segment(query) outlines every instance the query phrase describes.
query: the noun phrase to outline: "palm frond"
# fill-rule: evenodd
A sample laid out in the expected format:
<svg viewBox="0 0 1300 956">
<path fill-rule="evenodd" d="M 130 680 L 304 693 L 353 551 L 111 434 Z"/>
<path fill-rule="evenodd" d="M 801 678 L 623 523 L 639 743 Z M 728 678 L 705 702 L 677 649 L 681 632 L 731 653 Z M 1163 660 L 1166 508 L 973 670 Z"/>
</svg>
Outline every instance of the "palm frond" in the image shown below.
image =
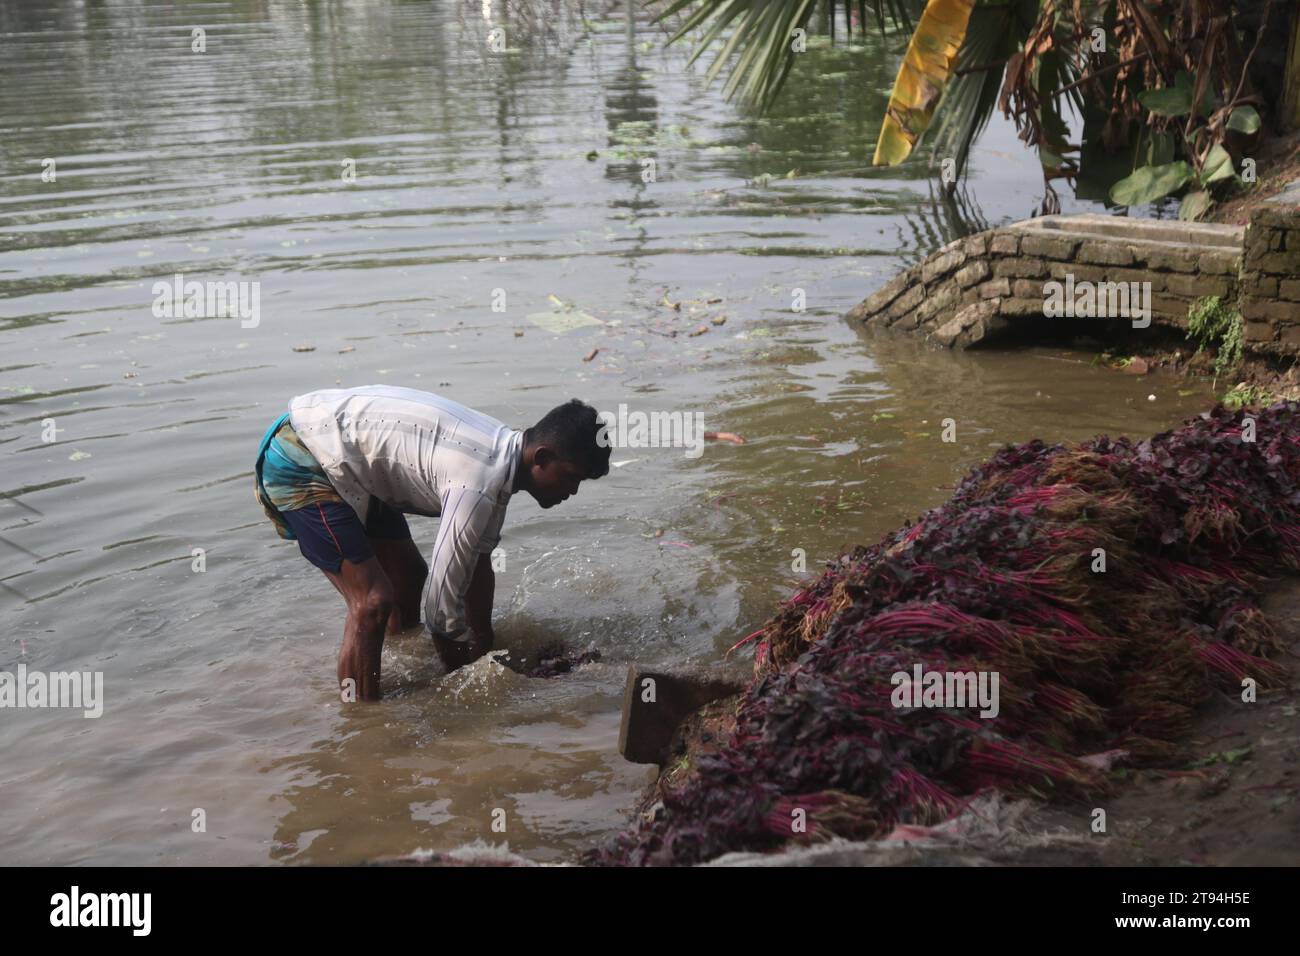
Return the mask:
<svg viewBox="0 0 1300 956">
<path fill-rule="evenodd" d="M 977 5 L 971 15 L 954 73 L 936 109 L 929 135 L 933 157 L 937 159 L 954 158 L 957 177 L 964 171 L 972 144 L 981 133 L 996 110 L 1003 80 L 1005 60 L 1022 45 L 1028 30 L 1028 24 L 1016 17 L 1010 5 L 990 6 Z"/>
<path fill-rule="evenodd" d="M 827 5 L 832 23 L 842 9 L 846 24 L 852 22 L 850 13 L 857 11 L 860 29 L 865 29 L 867 9 L 871 11 L 882 33 L 891 24 L 911 30 L 915 12 L 925 6 L 925 0 L 672 0 L 655 19 L 655 23 L 682 15 L 669 43 L 677 42 L 702 29 L 688 62 L 695 62 L 708 50 L 719 47 L 706 75 L 710 81 L 729 69 L 723 91 L 729 96 L 766 108 L 778 94 L 794 62 L 794 30 L 806 29 L 818 2 Z"/>
<path fill-rule="evenodd" d="M 930 0 L 913 34 L 893 88 L 878 140 L 873 162 L 877 165 L 896 165 L 910 155 L 918 140 L 928 127 L 954 69 L 965 38 L 975 0 Z"/>
</svg>

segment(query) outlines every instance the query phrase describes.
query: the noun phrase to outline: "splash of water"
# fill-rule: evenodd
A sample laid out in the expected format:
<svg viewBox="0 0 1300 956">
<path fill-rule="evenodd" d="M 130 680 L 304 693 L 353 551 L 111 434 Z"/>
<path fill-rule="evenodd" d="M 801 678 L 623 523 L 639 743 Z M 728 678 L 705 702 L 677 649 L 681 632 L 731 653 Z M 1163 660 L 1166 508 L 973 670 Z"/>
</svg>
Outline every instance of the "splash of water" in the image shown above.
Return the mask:
<svg viewBox="0 0 1300 956">
<path fill-rule="evenodd" d="M 507 648 L 490 651 L 478 659 L 447 674 L 440 683 L 440 689 L 449 700 L 462 705 L 477 702 L 499 701 L 513 688 L 526 679 L 518 675 L 501 661 L 511 653 Z"/>
</svg>

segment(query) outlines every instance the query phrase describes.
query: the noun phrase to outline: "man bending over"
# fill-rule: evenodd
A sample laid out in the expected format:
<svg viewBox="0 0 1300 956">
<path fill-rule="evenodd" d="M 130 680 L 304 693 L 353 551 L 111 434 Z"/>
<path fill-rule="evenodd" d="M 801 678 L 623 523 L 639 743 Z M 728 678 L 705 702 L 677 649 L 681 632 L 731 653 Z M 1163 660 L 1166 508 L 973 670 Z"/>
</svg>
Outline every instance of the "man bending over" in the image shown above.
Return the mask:
<svg viewBox="0 0 1300 956">
<path fill-rule="evenodd" d="M 322 571 L 345 599 L 348 611 L 337 671 L 341 687 L 350 678 L 359 700 L 374 700 L 380 697 L 380 658 L 384 636 L 418 624 L 422 604 L 425 624 L 448 671 L 474 660 L 492 648 L 494 637 L 491 621 L 494 586 L 491 552 L 498 544 L 507 505 L 515 491 L 527 491 L 546 509 L 575 495 L 581 482 L 608 473 L 610 447 L 598 439 L 602 424 L 595 409 L 575 399 L 550 411 L 533 427 L 520 431 L 441 396 L 404 387 L 369 386 L 315 391 L 291 399 L 288 412 L 271 424 L 262 440 L 255 466 L 255 495 L 282 538 L 298 541 L 302 554 Z M 430 564 L 426 564 L 410 535 L 405 513 L 440 517 Z"/>
</svg>

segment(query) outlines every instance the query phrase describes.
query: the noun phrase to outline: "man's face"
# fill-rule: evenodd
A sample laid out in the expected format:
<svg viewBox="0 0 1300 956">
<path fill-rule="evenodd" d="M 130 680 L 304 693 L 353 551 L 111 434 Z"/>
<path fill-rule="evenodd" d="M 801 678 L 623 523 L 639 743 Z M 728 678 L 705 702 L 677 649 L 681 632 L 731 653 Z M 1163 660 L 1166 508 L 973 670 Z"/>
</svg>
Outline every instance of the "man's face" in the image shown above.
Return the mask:
<svg viewBox="0 0 1300 956">
<path fill-rule="evenodd" d="M 580 482 L 586 478 L 585 470 L 580 464 L 559 459 L 550 449 L 543 448 L 538 450 L 531 471 L 531 483 L 530 492 L 542 508 L 551 508 L 577 493 Z"/>
</svg>

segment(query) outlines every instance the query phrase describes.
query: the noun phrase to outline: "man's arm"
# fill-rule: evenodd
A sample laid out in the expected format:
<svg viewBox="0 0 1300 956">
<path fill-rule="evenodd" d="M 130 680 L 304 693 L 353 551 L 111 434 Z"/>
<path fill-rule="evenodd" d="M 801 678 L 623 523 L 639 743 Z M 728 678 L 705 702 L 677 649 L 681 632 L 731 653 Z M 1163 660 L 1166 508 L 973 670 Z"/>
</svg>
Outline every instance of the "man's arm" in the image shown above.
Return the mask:
<svg viewBox="0 0 1300 956">
<path fill-rule="evenodd" d="M 473 637 L 467 641 L 456 641 L 435 637 L 435 645 L 445 667 L 449 671 L 477 659 L 493 648 L 494 639 L 491 618 L 494 597 L 495 579 L 490 554 L 480 554 L 465 598 L 465 616 Z"/>
<path fill-rule="evenodd" d="M 492 644 L 491 612 L 494 582 L 489 552 L 499 539 L 500 515 L 486 496 L 464 489 L 449 494 L 444 504 L 426 588 L 425 620 L 439 654 L 448 670 L 472 661 L 490 649 Z"/>
<path fill-rule="evenodd" d="M 491 562 L 491 554 L 480 554 L 466 597 L 466 617 L 470 628 L 477 638 L 486 638 L 489 650 L 494 638 L 491 621 L 495 583 L 495 577 Z"/>
</svg>

